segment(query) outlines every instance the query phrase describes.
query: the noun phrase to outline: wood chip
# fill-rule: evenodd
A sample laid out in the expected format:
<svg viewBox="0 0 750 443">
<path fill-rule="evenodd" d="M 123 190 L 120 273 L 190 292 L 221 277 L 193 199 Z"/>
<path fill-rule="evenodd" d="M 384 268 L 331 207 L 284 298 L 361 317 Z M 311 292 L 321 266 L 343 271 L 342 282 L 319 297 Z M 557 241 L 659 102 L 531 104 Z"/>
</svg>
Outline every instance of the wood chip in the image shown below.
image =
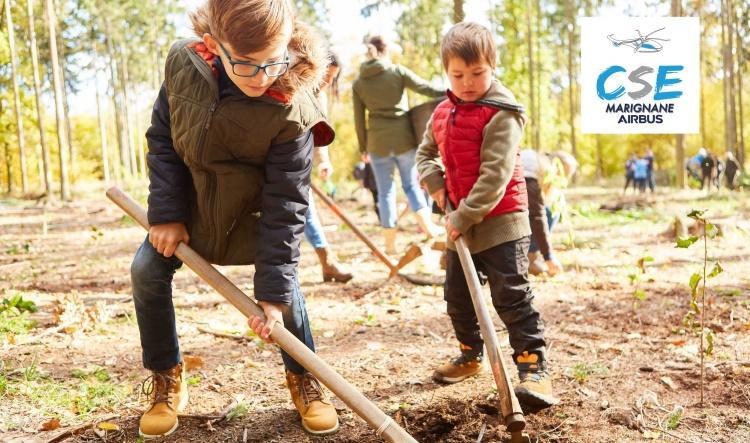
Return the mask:
<svg viewBox="0 0 750 443">
<path fill-rule="evenodd" d="M 673 380 L 669 377 L 665 376 L 660 378 L 661 382 L 665 384 L 667 386 L 672 390 L 677 390 L 677 386 Z"/>
</svg>

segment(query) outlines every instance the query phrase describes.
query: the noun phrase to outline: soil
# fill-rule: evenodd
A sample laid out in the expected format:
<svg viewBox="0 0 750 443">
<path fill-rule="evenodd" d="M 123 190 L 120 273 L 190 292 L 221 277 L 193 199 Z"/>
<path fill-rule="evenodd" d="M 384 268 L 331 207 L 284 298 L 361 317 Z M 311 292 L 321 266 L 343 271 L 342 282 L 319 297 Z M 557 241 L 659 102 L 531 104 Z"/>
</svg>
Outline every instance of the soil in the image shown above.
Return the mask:
<svg viewBox="0 0 750 443">
<path fill-rule="evenodd" d="M 567 270 L 562 275 L 531 277 L 537 305 L 545 320 L 551 376 L 560 405 L 525 415 L 531 441 L 605 442 L 613 441 L 750 442 L 750 290 L 750 200 L 746 194 L 705 196 L 697 191 L 662 191 L 655 195 L 622 197 L 613 189 L 578 188 L 569 192 L 570 212 L 553 234 L 556 254 Z M 147 404 L 139 383 L 149 375 L 141 366 L 139 338 L 130 292 L 129 265 L 146 232 L 97 193 L 69 204 L 41 206 L 36 202 L 0 201 L 0 298 L 19 294 L 38 305 L 35 328 L 0 338 L 0 419 L 0 441 L 137 441 L 139 416 Z M 431 380 L 432 370 L 457 354 L 458 346 L 445 310 L 441 286 L 417 286 L 400 277 L 388 279 L 388 269 L 319 201 L 321 217 L 334 252 L 356 275 L 348 284 L 322 283 L 316 255 L 306 242 L 302 247 L 300 276 L 319 356 L 420 442 L 508 442 L 490 370 L 456 385 L 440 385 Z M 339 433 L 315 438 L 304 432 L 286 389 L 279 350 L 248 335 L 245 319 L 185 266 L 174 277 L 174 298 L 181 349 L 190 367 L 191 401 L 175 433 L 161 441 L 231 442 L 381 442 L 364 421 L 335 398 L 341 422 Z M 704 324 L 713 331 L 713 351 L 705 360 L 702 403 L 699 338 L 682 322 L 690 307 L 690 275 L 703 270 L 703 242 L 686 249 L 675 248 L 670 229 L 676 216 L 708 207 L 707 217 L 721 225 L 722 236 L 708 240 L 708 273 L 717 259 L 725 271 L 708 281 Z M 122 395 L 92 394 L 109 400 L 83 412 L 73 404 L 56 402 L 31 388 L 40 385 L 74 392 L 81 383 L 80 371 L 103 370 L 108 383 L 122 388 Z M 360 193 L 338 202 L 377 244 L 383 246 L 366 194 Z M 431 252 L 404 268 L 404 274 L 440 282 L 439 252 Z M 218 267 L 242 290 L 252 295 L 253 267 Z M 410 216 L 400 221 L 399 250 L 423 238 Z M 86 426 L 104 420 L 121 428 L 98 435 Z M 493 313 L 504 354 L 508 355 L 507 332 Z M 38 430 L 52 418 L 60 419 L 60 427 L 47 431 Z M 227 419 L 214 419 L 236 404 Z M 646 256 L 643 274 L 636 263 Z M 33 367 L 38 376 L 30 378 L 28 368 Z"/>
</svg>

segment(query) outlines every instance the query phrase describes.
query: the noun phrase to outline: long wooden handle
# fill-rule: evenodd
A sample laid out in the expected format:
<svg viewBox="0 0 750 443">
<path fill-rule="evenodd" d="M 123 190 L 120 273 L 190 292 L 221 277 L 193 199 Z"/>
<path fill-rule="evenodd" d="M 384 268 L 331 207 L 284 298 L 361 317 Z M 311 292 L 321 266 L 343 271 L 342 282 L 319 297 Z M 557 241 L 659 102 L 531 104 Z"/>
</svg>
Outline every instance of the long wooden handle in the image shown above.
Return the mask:
<svg viewBox="0 0 750 443">
<path fill-rule="evenodd" d="M 315 185 L 311 183 L 311 187 L 314 193 L 349 227 L 371 250 L 391 271 L 392 275 L 398 272 L 399 268 L 396 263 L 394 263 L 375 245 L 372 242 L 339 208 L 330 198 Z"/>
<path fill-rule="evenodd" d="M 455 242 L 457 251 L 471 295 L 472 301 L 480 327 L 481 333 L 487 349 L 488 357 L 500 399 L 500 407 L 505 420 L 506 428 L 511 432 L 517 432 L 525 429 L 525 421 L 522 410 L 514 392 L 511 388 L 512 384 L 500 353 L 500 348 L 491 317 L 484 300 L 481 287 L 473 260 L 463 237 L 459 237 Z M 450 211 L 450 204 L 446 197 L 446 204 Z"/>
<path fill-rule="evenodd" d="M 357 414 L 362 418 L 384 439 L 389 442 L 417 442 L 411 436 L 313 352 L 286 329 L 277 324 L 274 328 L 271 337 L 279 346 L 317 378 Z M 180 242 L 174 254 L 198 275 L 215 289 L 244 315 L 264 317 L 263 310 L 228 279 L 186 244 Z M 126 213 L 148 230 L 149 226 L 145 210 L 117 187 L 111 187 L 105 194 Z"/>
</svg>

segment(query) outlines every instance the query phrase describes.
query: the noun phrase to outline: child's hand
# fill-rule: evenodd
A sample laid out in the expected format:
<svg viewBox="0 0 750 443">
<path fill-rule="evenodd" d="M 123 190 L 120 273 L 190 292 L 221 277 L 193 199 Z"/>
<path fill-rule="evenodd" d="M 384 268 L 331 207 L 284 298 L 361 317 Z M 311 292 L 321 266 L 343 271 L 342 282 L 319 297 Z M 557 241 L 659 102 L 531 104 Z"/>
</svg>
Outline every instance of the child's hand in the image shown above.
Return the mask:
<svg viewBox="0 0 750 443">
<path fill-rule="evenodd" d="M 285 305 L 279 303 L 275 303 L 263 301 L 259 301 L 258 305 L 263 309 L 266 319 L 265 323 L 261 318 L 254 316 L 250 316 L 248 319 L 248 325 L 261 339 L 268 343 L 274 343 L 270 336 L 276 323 L 283 323 L 282 307 Z"/>
<path fill-rule="evenodd" d="M 149 241 L 157 251 L 165 257 L 171 257 L 179 244 L 181 242 L 188 244 L 189 236 L 184 223 L 177 222 L 175 223 L 168 223 L 151 226 L 149 230 Z"/>
<path fill-rule="evenodd" d="M 451 240 L 455 242 L 461 234 L 451 223 L 449 217 L 446 221 L 446 229 L 448 236 Z"/>
<path fill-rule="evenodd" d="M 327 180 L 331 174 L 332 174 L 334 169 L 331 163 L 329 162 L 321 162 L 318 166 L 318 174 L 321 180 Z"/>
<path fill-rule="evenodd" d="M 435 201 L 440 209 L 445 212 L 445 189 L 444 187 L 430 194 L 432 199 Z"/>
<path fill-rule="evenodd" d="M 367 163 L 371 162 L 370 161 L 370 159 L 369 154 L 365 152 L 361 154 L 361 158 L 362 162 Z"/>
</svg>

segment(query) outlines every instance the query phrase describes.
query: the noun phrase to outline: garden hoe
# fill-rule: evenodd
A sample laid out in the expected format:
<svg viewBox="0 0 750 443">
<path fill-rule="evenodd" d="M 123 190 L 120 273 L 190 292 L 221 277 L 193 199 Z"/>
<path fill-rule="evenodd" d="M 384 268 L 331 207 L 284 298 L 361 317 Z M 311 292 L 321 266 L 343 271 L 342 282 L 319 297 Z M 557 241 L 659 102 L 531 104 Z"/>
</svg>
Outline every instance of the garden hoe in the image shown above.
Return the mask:
<svg viewBox="0 0 750 443">
<path fill-rule="evenodd" d="M 285 351 L 314 375 L 340 399 L 373 428 L 378 436 L 389 442 L 418 443 L 409 434 L 320 358 L 281 325 L 275 325 L 270 337 Z M 245 316 L 256 316 L 264 319 L 263 310 L 228 279 L 186 244 L 180 242 L 174 254 L 198 275 L 215 289 Z M 145 210 L 117 187 L 112 187 L 106 193 L 109 198 L 148 231 L 149 227 Z"/>
<path fill-rule="evenodd" d="M 356 236 L 366 244 L 377 258 L 381 260 L 390 270 L 389 278 L 396 276 L 401 269 L 417 258 L 422 255 L 422 251 L 420 247 L 416 245 L 411 245 L 407 251 L 396 264 L 374 244 L 343 212 L 330 198 L 315 185 L 311 183 L 311 188 L 316 195 L 354 232 Z"/>
<path fill-rule="evenodd" d="M 472 301 L 484 340 L 490 364 L 500 400 L 500 408 L 504 418 L 506 428 L 511 434 L 511 443 L 525 443 L 530 441 L 528 435 L 523 431 L 525 427 L 525 421 L 522 410 L 513 390 L 510 378 L 504 365 L 498 341 L 490 314 L 484 301 L 480 282 L 471 255 L 463 237 L 458 237 L 455 243 L 460 262 L 462 266 L 467 284 L 470 290 Z M 446 197 L 447 213 L 452 210 L 450 203 Z"/>
</svg>

